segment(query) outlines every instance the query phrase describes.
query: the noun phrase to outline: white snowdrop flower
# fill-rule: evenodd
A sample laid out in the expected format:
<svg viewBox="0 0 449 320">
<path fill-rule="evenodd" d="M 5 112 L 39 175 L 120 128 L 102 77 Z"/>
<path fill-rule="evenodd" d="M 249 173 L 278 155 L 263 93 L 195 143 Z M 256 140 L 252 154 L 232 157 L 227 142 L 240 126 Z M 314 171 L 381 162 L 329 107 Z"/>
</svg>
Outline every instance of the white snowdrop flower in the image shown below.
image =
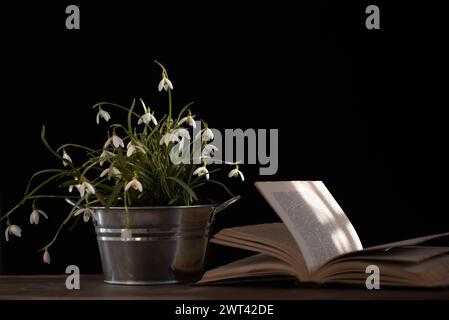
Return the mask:
<svg viewBox="0 0 449 320">
<path fill-rule="evenodd" d="M 140 117 L 138 121 L 138 125 L 142 124 L 143 123 L 147 125 L 148 124 L 151 122 L 156 126 L 157 126 L 157 121 L 155 117 L 154 116 L 154 111 L 152 114 L 149 107 L 147 108 L 143 100 L 141 98 L 140 100 L 142 105 L 144 109 L 144 114 Z"/>
<path fill-rule="evenodd" d="M 100 160 L 99 162 L 100 166 L 103 166 L 104 162 L 109 159 L 115 156 L 115 154 L 107 150 L 103 150 L 103 151 L 100 156 Z"/>
<path fill-rule="evenodd" d="M 8 243 L 9 239 L 9 235 L 13 235 L 17 237 L 21 237 L 21 232 L 22 232 L 21 228 L 17 225 L 10 225 L 6 228 L 5 233 L 5 238 Z"/>
<path fill-rule="evenodd" d="M 134 178 L 130 181 L 129 181 L 125 187 L 125 192 L 129 190 L 131 188 L 135 189 L 133 190 L 139 190 L 137 191 L 141 192 L 143 191 L 143 187 L 139 180 L 136 178 Z"/>
<path fill-rule="evenodd" d="M 168 91 L 169 87 L 172 91 L 173 89 L 173 85 L 171 81 L 168 78 L 164 72 L 162 79 L 159 84 L 158 86 L 158 90 L 161 91 L 162 91 L 163 88 L 166 91 Z"/>
<path fill-rule="evenodd" d="M 140 151 L 141 153 L 146 154 L 145 150 L 144 149 L 141 145 L 137 143 L 129 142 L 127 145 L 127 157 L 129 157 L 133 155 L 136 151 Z"/>
<path fill-rule="evenodd" d="M 214 135 L 212 131 L 212 130 L 207 127 L 206 127 L 203 132 L 202 136 L 202 140 L 206 142 L 210 141 L 214 139 Z"/>
<path fill-rule="evenodd" d="M 204 157 L 208 158 L 212 156 L 214 152 L 220 150 L 214 145 L 210 144 L 206 144 L 203 149 L 202 152 L 202 157 Z"/>
<path fill-rule="evenodd" d="M 76 210 L 73 215 L 76 216 L 81 215 L 79 214 L 83 213 L 83 221 L 87 223 L 92 215 L 92 210 L 88 207 L 84 207 L 86 208 L 81 208 Z"/>
<path fill-rule="evenodd" d="M 81 184 L 75 185 L 75 186 L 79 192 L 81 197 L 84 197 L 84 195 L 95 194 L 95 190 L 93 186 L 88 182 L 87 181 L 83 181 Z"/>
<path fill-rule="evenodd" d="M 198 175 L 198 177 L 205 176 L 208 181 L 209 177 L 209 172 L 207 168 L 205 167 L 207 166 L 200 166 L 202 167 L 198 167 L 193 173 L 193 175 Z"/>
<path fill-rule="evenodd" d="M 143 123 L 147 125 L 148 124 L 151 122 L 156 126 L 157 126 L 157 122 L 156 118 L 155 118 L 153 113 L 150 113 L 148 112 L 143 115 L 142 115 L 138 121 L 138 123 L 139 125 Z"/>
<path fill-rule="evenodd" d="M 240 175 L 241 180 L 244 181 L 244 176 L 242 172 L 238 169 L 238 166 L 236 166 L 236 168 L 230 171 L 228 175 L 229 178 L 235 177 L 239 177 Z"/>
<path fill-rule="evenodd" d="M 175 143 L 180 141 L 180 138 L 182 138 L 190 140 L 190 135 L 187 129 L 183 128 L 177 128 L 179 129 L 171 130 L 162 136 L 160 140 L 160 145 L 164 144 L 168 146 L 169 143 L 171 142 Z"/>
<path fill-rule="evenodd" d="M 106 141 L 104 145 L 104 149 L 105 149 L 112 143 L 115 148 L 119 148 L 120 147 L 124 148 L 124 143 L 122 139 L 115 134 L 115 131 L 112 136 Z"/>
<path fill-rule="evenodd" d="M 36 226 L 39 222 L 40 215 L 41 215 L 47 219 L 48 219 L 48 217 L 46 213 L 42 210 L 41 210 L 34 208 L 30 216 L 30 224 L 36 224 Z"/>
<path fill-rule="evenodd" d="M 128 240 L 132 238 L 132 233 L 131 229 L 126 228 L 121 231 L 121 239 L 124 240 Z"/>
<path fill-rule="evenodd" d="M 164 144 L 167 146 L 172 142 L 179 142 L 179 138 L 178 137 L 172 129 L 170 132 L 168 132 L 161 137 L 160 141 L 160 145 Z"/>
<path fill-rule="evenodd" d="M 175 134 L 179 137 L 178 138 L 180 137 L 190 140 L 190 135 L 187 129 L 183 128 L 179 128 L 175 130 L 174 133 Z"/>
<path fill-rule="evenodd" d="M 181 125 L 185 122 L 187 122 L 188 125 L 194 128 L 196 128 L 196 124 L 194 119 L 192 119 L 196 116 L 192 116 L 189 111 L 189 115 L 185 117 L 184 117 L 180 120 L 178 124 Z"/>
<path fill-rule="evenodd" d="M 96 117 L 96 123 L 99 124 L 100 120 L 100 118 L 103 118 L 107 123 L 111 118 L 111 117 L 109 113 L 105 111 L 101 108 L 100 107 Z"/>
<path fill-rule="evenodd" d="M 62 155 L 63 159 L 64 159 L 70 162 L 71 163 L 73 163 L 71 158 L 64 149 L 63 152 L 63 157 Z M 63 161 L 64 168 L 65 167 L 69 165 L 66 161 Z"/>
<path fill-rule="evenodd" d="M 43 259 L 44 263 L 49 264 L 50 264 L 51 260 L 51 257 L 49 253 L 48 249 L 46 249 L 43 255 Z"/>
<path fill-rule="evenodd" d="M 110 167 L 102 171 L 102 172 L 100 175 L 101 178 L 105 177 L 107 174 L 109 180 L 113 177 L 117 178 L 121 178 L 121 174 L 120 170 L 112 165 Z"/>
</svg>

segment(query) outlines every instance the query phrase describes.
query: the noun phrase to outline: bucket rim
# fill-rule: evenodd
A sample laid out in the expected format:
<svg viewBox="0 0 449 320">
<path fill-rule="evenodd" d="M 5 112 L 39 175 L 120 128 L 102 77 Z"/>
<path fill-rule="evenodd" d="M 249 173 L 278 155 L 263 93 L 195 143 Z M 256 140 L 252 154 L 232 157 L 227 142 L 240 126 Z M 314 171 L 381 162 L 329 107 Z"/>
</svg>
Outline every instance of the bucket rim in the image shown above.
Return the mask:
<svg viewBox="0 0 449 320">
<path fill-rule="evenodd" d="M 135 210 L 151 210 L 172 209 L 185 209 L 206 208 L 214 208 L 219 204 L 215 203 L 213 204 L 196 205 L 184 206 L 145 206 L 133 207 L 129 207 L 126 209 L 130 211 Z M 107 208 L 103 206 L 94 206 L 89 208 L 94 211 L 99 210 L 126 210 L 124 206 L 116 207 L 111 207 Z"/>
</svg>

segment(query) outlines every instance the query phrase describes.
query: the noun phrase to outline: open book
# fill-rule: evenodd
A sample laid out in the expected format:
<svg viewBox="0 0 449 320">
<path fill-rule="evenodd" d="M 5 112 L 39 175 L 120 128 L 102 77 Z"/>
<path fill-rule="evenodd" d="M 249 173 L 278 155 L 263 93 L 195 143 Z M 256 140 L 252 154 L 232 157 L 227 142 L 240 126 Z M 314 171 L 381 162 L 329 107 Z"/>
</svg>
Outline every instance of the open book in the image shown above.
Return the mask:
<svg viewBox="0 0 449 320">
<path fill-rule="evenodd" d="M 376 265 L 379 269 L 380 284 L 390 286 L 436 287 L 449 285 L 449 247 L 439 247 L 424 245 L 430 240 L 449 236 L 449 232 L 376 246 L 364 249 L 353 226 L 341 208 L 321 181 L 290 181 L 288 182 L 257 182 L 255 185 L 283 222 L 236 227 L 222 230 L 215 235 L 211 241 L 218 244 L 249 250 L 258 253 L 254 255 L 208 271 L 198 283 L 205 283 L 252 277 L 294 276 L 299 282 L 364 284 L 370 274 L 365 272 L 368 265 Z"/>
</svg>

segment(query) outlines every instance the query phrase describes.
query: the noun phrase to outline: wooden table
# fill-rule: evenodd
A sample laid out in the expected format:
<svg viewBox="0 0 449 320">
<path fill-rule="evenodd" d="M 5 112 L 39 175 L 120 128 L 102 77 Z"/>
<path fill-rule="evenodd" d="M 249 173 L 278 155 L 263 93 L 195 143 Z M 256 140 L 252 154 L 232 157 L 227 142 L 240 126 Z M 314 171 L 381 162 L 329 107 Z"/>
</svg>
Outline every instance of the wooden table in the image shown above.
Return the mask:
<svg viewBox="0 0 449 320">
<path fill-rule="evenodd" d="M 359 288 L 345 288 L 295 287 L 290 285 L 284 286 L 277 285 L 273 286 L 268 283 L 263 285 L 213 286 L 178 285 L 150 286 L 124 286 L 110 285 L 103 283 L 101 275 L 81 275 L 81 290 L 67 290 L 65 286 L 65 275 L 56 275 L 54 276 L 0 276 L 0 300 L 131 300 L 226 300 L 230 299 L 235 300 L 325 300 L 329 299 L 346 300 L 394 300 L 403 299 L 424 300 L 428 299 L 449 300 L 449 289 L 426 290 L 384 289 L 371 291 Z"/>
</svg>

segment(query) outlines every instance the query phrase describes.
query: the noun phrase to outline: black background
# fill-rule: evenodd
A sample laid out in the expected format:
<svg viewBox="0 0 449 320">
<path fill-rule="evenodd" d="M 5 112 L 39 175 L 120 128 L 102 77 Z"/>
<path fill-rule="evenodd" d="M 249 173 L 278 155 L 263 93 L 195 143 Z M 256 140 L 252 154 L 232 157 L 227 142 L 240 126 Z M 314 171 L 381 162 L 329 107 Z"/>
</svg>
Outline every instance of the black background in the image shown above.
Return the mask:
<svg viewBox="0 0 449 320">
<path fill-rule="evenodd" d="M 166 96 L 156 91 L 161 72 L 153 59 L 164 63 L 175 86 L 174 97 L 175 107 L 195 100 L 194 113 L 215 128 L 279 128 L 279 170 L 275 176 L 259 176 L 256 165 L 240 166 L 247 178 L 245 182 L 228 181 L 234 192 L 243 195 L 242 200 L 217 218 L 216 228 L 272 221 L 278 219 L 254 188 L 253 182 L 263 180 L 323 180 L 351 220 L 365 246 L 447 230 L 449 219 L 446 203 L 447 144 L 446 133 L 447 36 L 444 20 L 438 14 L 444 11 L 436 5 L 426 4 L 343 1 L 312 1 L 295 5 L 280 1 L 264 4 L 257 2 L 194 2 L 186 4 L 149 5 L 131 1 L 86 3 L 77 2 L 81 11 L 81 30 L 65 29 L 65 9 L 69 2 L 1 5 L 2 72 L 1 121 L 2 162 L 1 171 L 1 213 L 19 201 L 28 179 L 35 170 L 61 166 L 43 147 L 39 138 L 41 126 L 46 124 L 48 141 L 54 146 L 69 142 L 101 146 L 105 139 L 105 126 L 97 127 L 91 106 L 98 101 L 111 101 L 129 105 L 134 97 L 141 97 L 153 104 L 157 116 L 165 113 Z M 83 273 L 100 273 L 101 267 L 93 227 L 82 223 L 73 232 L 64 232 L 52 251 L 52 265 L 44 265 L 37 250 L 48 242 L 66 213 L 67 205 L 42 201 L 39 205 L 51 215 L 49 222 L 42 220 L 38 227 L 29 225 L 30 205 L 22 207 L 10 220 L 22 226 L 23 236 L 6 244 L 2 233 L 0 244 L 2 272 L 8 274 L 63 273 L 68 264 L 77 264 Z M 236 258 L 243 253 L 213 245 L 210 251 L 208 265 L 213 266 Z M 381 30 L 365 29 L 365 9 L 368 4 L 378 4 L 381 14 Z M 224 200 L 227 196 L 217 189 L 216 200 Z"/>
</svg>

